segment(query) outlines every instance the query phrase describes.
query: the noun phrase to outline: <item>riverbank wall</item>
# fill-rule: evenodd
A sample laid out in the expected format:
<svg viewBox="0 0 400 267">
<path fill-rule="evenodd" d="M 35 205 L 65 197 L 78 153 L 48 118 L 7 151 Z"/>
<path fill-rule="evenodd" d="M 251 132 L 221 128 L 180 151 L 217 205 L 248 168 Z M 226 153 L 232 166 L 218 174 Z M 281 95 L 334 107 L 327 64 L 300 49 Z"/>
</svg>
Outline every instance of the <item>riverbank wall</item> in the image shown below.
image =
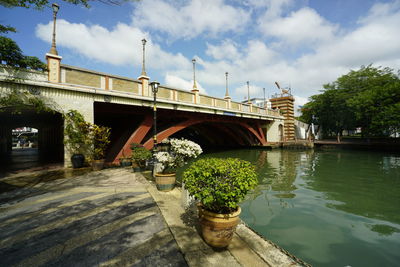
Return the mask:
<svg viewBox="0 0 400 267">
<path fill-rule="evenodd" d="M 313 143 L 316 148 L 322 148 L 326 149 L 333 148 L 354 149 L 377 150 L 387 151 L 400 152 L 400 138 L 389 138 L 385 139 L 346 139 L 340 142 L 332 139 L 322 140 L 317 140 Z"/>
</svg>

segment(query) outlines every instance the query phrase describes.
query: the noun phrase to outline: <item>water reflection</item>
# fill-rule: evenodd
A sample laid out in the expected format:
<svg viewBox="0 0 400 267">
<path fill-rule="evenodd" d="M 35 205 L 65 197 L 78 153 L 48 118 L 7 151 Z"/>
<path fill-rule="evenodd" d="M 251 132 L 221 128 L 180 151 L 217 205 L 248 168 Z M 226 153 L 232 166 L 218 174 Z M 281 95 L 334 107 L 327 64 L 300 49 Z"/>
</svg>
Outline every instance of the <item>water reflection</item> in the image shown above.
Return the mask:
<svg viewBox="0 0 400 267">
<path fill-rule="evenodd" d="M 333 152 L 320 152 L 313 160 L 312 167 L 305 165 L 303 166 L 304 172 L 303 180 L 307 182 L 307 187 L 315 191 L 323 192 L 326 200 L 334 200 L 326 204 L 328 207 L 370 218 L 379 219 L 399 224 L 400 220 L 399 206 L 400 204 L 400 178 L 399 173 L 400 167 L 396 164 L 399 157 L 391 156 L 391 160 L 387 160 L 389 157 L 384 157 L 379 153 L 372 153 L 356 151 L 345 151 Z"/>
<path fill-rule="evenodd" d="M 319 266 L 392 266 L 400 262 L 400 230 L 400 155 L 385 154 L 377 152 L 353 151 L 310 151 L 274 150 L 270 151 L 252 150 L 240 150 L 213 154 L 204 156 L 238 157 L 255 163 L 259 176 L 259 186 L 246 199 L 242 205 L 242 219 L 255 230 L 311 264 Z"/>
</svg>

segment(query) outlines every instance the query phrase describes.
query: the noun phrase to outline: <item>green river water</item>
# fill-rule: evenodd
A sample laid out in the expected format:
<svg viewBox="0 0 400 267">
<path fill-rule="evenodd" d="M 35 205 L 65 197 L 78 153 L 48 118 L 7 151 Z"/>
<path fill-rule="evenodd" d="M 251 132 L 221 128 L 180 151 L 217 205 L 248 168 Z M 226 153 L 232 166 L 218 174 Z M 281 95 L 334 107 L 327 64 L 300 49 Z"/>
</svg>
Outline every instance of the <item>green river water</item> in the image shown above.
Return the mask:
<svg viewBox="0 0 400 267">
<path fill-rule="evenodd" d="M 201 157 L 236 157 L 253 162 L 256 166 L 259 176 L 259 185 L 246 199 L 241 205 L 242 209 L 241 218 L 255 231 L 307 262 L 315 266 L 400 266 L 400 154 L 349 150 L 309 150 L 305 151 L 291 150 L 233 150 L 223 152 L 206 154 Z"/>
</svg>

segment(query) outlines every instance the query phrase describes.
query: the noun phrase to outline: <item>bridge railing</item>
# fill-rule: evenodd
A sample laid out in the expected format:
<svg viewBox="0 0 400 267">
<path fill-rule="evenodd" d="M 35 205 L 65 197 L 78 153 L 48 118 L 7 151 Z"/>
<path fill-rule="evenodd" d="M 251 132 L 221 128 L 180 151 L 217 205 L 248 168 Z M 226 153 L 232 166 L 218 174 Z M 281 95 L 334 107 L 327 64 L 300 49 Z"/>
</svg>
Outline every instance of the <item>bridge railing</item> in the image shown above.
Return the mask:
<svg viewBox="0 0 400 267">
<path fill-rule="evenodd" d="M 88 86 L 100 88 L 105 90 L 120 91 L 145 96 L 152 96 L 149 88 L 143 89 L 141 81 L 124 77 L 83 69 L 67 65 L 61 65 L 61 82 L 71 84 Z M 196 94 L 192 92 L 180 89 L 163 86 L 160 86 L 157 97 L 161 99 L 165 99 L 173 101 L 215 107 L 240 112 L 254 113 L 269 116 L 281 116 L 280 112 L 276 110 L 262 108 L 251 104 L 237 102 L 215 97 L 200 94 L 196 100 Z"/>
<path fill-rule="evenodd" d="M 143 82 L 139 80 L 94 71 L 62 64 L 60 71 L 60 82 L 66 84 L 83 88 L 99 88 L 110 91 L 114 91 L 125 92 L 130 94 L 151 97 L 152 95 L 150 88 L 143 88 Z M 199 96 L 192 92 L 180 89 L 164 86 L 160 86 L 157 96 L 160 99 L 170 100 L 176 102 L 187 103 L 210 107 L 214 107 L 233 111 L 234 112 L 244 112 L 270 116 L 282 116 L 278 110 L 266 109 L 245 103 L 241 103 L 225 99 L 200 94 Z M 40 81 L 44 81 L 48 73 L 41 73 L 28 71 L 24 71 L 24 78 Z M 12 76 L 11 71 L 9 67 L 4 67 L 0 64 L 0 76 Z"/>
</svg>

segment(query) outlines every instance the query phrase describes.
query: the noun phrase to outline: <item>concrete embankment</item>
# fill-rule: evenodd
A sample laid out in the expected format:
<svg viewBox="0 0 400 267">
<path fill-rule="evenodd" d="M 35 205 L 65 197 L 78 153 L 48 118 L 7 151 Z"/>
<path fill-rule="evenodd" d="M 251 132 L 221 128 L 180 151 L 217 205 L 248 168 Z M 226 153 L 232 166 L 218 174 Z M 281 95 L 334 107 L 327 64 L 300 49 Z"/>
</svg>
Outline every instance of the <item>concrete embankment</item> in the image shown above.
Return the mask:
<svg viewBox="0 0 400 267">
<path fill-rule="evenodd" d="M 385 139 L 345 139 L 340 142 L 331 139 L 325 140 L 316 140 L 313 145 L 318 148 L 334 148 L 355 149 L 376 150 L 389 151 L 400 152 L 400 138 L 387 138 Z"/>
<path fill-rule="evenodd" d="M 231 244 L 224 250 L 216 250 L 208 246 L 203 240 L 200 235 L 197 212 L 196 208 L 192 206 L 185 209 L 182 207 L 184 206 L 181 188 L 177 187 L 173 190 L 169 192 L 162 192 L 158 191 L 152 182 L 146 181 L 150 184 L 146 188 L 158 205 L 164 218 L 185 258 L 189 266 L 247 266 L 251 267 L 256 266 L 309 266 L 308 264 L 290 254 L 271 242 L 266 240 L 247 227 L 244 223 L 239 224 L 235 233 Z"/>
</svg>

